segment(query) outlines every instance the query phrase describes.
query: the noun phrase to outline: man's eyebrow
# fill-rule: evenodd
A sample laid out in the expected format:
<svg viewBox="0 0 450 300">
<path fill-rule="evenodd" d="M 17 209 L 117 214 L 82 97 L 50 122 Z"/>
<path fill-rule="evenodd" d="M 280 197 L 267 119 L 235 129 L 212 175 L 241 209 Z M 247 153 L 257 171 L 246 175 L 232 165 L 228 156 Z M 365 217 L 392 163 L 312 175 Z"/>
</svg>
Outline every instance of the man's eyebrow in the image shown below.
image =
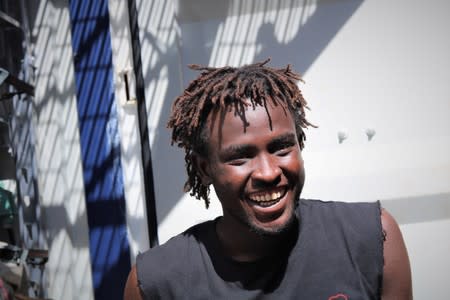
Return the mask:
<svg viewBox="0 0 450 300">
<path fill-rule="evenodd" d="M 248 154 L 255 150 L 255 146 L 251 144 L 234 144 L 225 148 L 220 151 L 220 156 L 224 157 L 228 157 L 241 154 Z M 296 143 L 297 137 L 294 133 L 290 132 L 276 137 L 268 144 L 269 148 L 287 144 L 292 145 Z"/>
<path fill-rule="evenodd" d="M 297 139 L 297 137 L 294 133 L 290 132 L 276 137 L 270 142 L 270 145 L 282 144 L 291 143 L 295 143 Z"/>
<path fill-rule="evenodd" d="M 235 145 L 231 145 L 225 148 L 220 151 L 221 156 L 230 156 L 238 154 L 247 153 L 251 151 L 251 150 L 255 148 L 255 146 L 250 144 L 233 144 Z"/>
</svg>

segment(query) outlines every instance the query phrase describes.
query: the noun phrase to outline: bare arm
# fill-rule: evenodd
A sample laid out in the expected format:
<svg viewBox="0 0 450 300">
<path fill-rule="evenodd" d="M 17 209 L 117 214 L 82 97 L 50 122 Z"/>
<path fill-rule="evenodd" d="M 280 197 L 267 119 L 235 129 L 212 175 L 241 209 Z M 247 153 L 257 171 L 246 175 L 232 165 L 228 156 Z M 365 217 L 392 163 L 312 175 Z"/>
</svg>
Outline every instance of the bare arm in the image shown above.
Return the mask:
<svg viewBox="0 0 450 300">
<path fill-rule="evenodd" d="M 394 299 L 399 300 L 408 300 L 412 299 L 412 294 L 411 271 L 407 252 L 401 232 L 397 223 L 391 215 L 386 210 L 382 209 L 381 219 L 383 228 L 386 234 L 386 239 L 384 243 L 384 262 L 383 279 L 382 300 L 389 300 Z"/>
<path fill-rule="evenodd" d="M 134 265 L 131 270 L 129 274 L 125 288 L 124 295 L 124 300 L 143 300 L 140 289 L 138 283 L 136 270 L 136 266 Z"/>
</svg>

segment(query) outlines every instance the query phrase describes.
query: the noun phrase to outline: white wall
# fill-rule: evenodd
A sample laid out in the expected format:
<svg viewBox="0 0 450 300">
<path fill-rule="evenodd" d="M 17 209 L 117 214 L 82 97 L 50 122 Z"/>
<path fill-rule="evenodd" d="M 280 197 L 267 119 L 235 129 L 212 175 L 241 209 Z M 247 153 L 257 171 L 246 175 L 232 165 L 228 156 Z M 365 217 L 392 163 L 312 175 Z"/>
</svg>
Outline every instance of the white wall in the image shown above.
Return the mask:
<svg viewBox="0 0 450 300">
<path fill-rule="evenodd" d="M 77 109 L 76 104 L 72 48 L 68 2 L 62 1 L 40 1 L 35 23 L 33 27 L 32 37 L 35 44 L 37 74 L 35 104 L 33 113 L 36 130 L 36 153 L 38 164 L 38 180 L 39 184 L 42 226 L 49 253 L 49 260 L 46 265 L 48 297 L 54 299 L 93 299 L 91 267 L 89 257 L 89 244 L 80 152 Z"/>
<path fill-rule="evenodd" d="M 164 241 L 192 224 L 219 214 L 220 206 L 213 199 L 211 212 L 205 212 L 200 203 L 181 193 L 185 177 L 183 152 L 170 146 L 170 135 L 165 126 L 172 101 L 196 74 L 185 67 L 189 62 L 210 65 L 239 65 L 272 57 L 272 65 L 279 66 L 291 63 L 295 69 L 303 73 L 307 84 L 301 86 L 311 108 L 309 119 L 321 127 L 307 131 L 307 142 L 304 154 L 308 176 L 303 197 L 348 201 L 370 201 L 380 199 L 400 222 L 411 258 L 415 298 L 420 299 L 444 299 L 450 293 L 448 270 L 450 266 L 449 248 L 450 216 L 450 120 L 447 116 L 450 108 L 449 61 L 450 45 L 450 20 L 446 15 L 450 8 L 450 2 L 443 0 L 424 1 L 352 0 L 302 1 L 227 1 L 186 0 L 182 1 L 138 1 L 144 73 L 153 155 L 160 241 Z M 348 137 L 342 144 L 338 144 L 337 131 L 344 131 Z M 377 132 L 370 142 L 365 132 L 369 127 Z"/>
</svg>

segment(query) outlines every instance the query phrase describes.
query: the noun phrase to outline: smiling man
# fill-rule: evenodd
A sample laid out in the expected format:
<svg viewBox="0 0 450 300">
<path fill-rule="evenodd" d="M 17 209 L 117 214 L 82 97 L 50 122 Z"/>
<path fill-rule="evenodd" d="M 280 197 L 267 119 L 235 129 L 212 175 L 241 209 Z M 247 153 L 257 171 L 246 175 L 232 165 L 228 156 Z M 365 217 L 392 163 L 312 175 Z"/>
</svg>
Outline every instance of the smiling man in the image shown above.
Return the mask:
<svg viewBox="0 0 450 300">
<path fill-rule="evenodd" d="M 266 62 L 235 68 L 231 67 L 213 68 L 190 66 L 202 72 L 175 101 L 168 125 L 172 130 L 172 141 L 184 149 L 188 176 L 185 189 L 209 206 L 209 187 L 213 186 L 223 209 L 223 216 L 195 226 L 158 247 L 153 248 L 137 257 L 136 264 L 131 270 L 125 291 L 125 299 L 411 299 L 411 274 L 406 249 L 397 222 L 377 203 L 349 203 L 300 199 L 305 175 L 301 152 L 305 141 L 304 129 L 311 125 L 305 118 L 306 103 L 297 85 L 301 77 L 288 67 L 281 69 L 269 68 Z"/>
</svg>

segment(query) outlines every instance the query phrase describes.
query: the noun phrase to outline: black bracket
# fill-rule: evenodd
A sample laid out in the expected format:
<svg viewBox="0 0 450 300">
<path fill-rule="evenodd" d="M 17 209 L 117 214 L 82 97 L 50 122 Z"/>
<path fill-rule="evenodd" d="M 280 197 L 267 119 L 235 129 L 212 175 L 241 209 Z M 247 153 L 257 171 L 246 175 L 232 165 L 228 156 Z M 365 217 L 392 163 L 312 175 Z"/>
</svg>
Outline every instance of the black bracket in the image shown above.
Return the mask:
<svg viewBox="0 0 450 300">
<path fill-rule="evenodd" d="M 11 74 L 6 70 L 0 67 L 0 86 L 4 82 L 9 84 L 13 86 L 17 91 L 17 93 L 10 93 L 0 96 L 0 100 L 4 100 L 16 95 L 16 94 L 20 94 L 24 93 L 34 97 L 34 94 L 35 90 L 34 86 L 22 80 Z"/>
</svg>

